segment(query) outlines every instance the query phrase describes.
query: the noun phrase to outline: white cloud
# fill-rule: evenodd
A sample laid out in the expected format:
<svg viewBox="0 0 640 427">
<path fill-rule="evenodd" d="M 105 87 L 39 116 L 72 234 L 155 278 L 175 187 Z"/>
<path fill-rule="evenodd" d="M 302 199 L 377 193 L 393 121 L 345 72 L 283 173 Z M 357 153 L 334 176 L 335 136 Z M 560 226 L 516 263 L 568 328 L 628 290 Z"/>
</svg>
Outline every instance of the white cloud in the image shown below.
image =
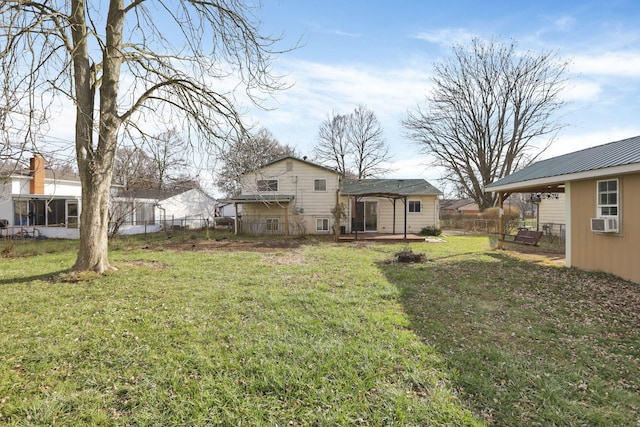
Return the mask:
<svg viewBox="0 0 640 427">
<path fill-rule="evenodd" d="M 567 16 L 556 19 L 554 22 L 554 28 L 557 30 L 566 32 L 572 29 L 573 28 L 576 21 L 573 17 Z"/>
<path fill-rule="evenodd" d="M 289 71 L 289 79 L 295 81 L 295 85 L 290 89 L 276 96 L 275 110 L 263 112 L 256 112 L 256 117 L 264 127 L 268 128 L 280 142 L 310 149 L 315 143 L 316 132 L 321 122 L 333 111 L 340 113 L 349 113 L 361 103 L 374 112 L 382 124 L 388 141 L 397 145 L 400 138 L 399 123 L 407 110 L 423 100 L 430 85 L 429 74 L 425 72 L 426 66 L 416 63 L 392 69 L 386 69 L 354 65 L 331 65 L 308 62 L 293 62 L 285 65 Z"/>
<path fill-rule="evenodd" d="M 574 102 L 587 102 L 595 100 L 602 94 L 603 90 L 601 84 L 591 81 L 581 81 L 577 82 L 572 79 L 568 87 L 563 91 L 561 96 L 565 101 Z"/>
<path fill-rule="evenodd" d="M 636 51 L 619 51 L 617 52 L 607 52 L 599 54 L 597 53 L 593 54 L 585 53 L 573 57 L 572 64 L 572 71 L 587 75 L 598 75 L 624 77 L 640 77 L 640 52 Z"/>
<path fill-rule="evenodd" d="M 442 29 L 434 31 L 428 31 L 419 33 L 413 37 L 422 40 L 447 47 L 460 44 L 466 44 L 474 38 L 478 36 L 477 35 L 462 28 L 452 28 L 448 29 Z"/>
</svg>

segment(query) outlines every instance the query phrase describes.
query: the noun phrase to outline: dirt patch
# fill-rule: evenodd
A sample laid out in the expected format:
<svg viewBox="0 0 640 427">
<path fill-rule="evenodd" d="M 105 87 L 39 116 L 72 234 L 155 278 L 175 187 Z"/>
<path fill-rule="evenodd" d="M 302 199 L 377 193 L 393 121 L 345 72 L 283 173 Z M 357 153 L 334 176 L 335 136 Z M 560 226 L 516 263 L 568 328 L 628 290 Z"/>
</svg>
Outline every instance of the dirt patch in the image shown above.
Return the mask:
<svg viewBox="0 0 640 427">
<path fill-rule="evenodd" d="M 254 241 L 244 241 L 228 239 L 214 239 L 210 240 L 204 240 L 180 242 L 168 242 L 152 246 L 146 246 L 142 249 L 162 249 L 178 251 L 238 251 L 261 252 L 267 253 L 277 251 L 298 249 L 301 245 L 301 242 L 292 240 Z"/>
<path fill-rule="evenodd" d="M 534 263 L 558 266 L 566 266 L 566 258 L 564 254 L 548 253 L 528 253 L 524 252 L 508 251 L 509 255 L 516 257 L 516 258 L 526 260 Z"/>
</svg>

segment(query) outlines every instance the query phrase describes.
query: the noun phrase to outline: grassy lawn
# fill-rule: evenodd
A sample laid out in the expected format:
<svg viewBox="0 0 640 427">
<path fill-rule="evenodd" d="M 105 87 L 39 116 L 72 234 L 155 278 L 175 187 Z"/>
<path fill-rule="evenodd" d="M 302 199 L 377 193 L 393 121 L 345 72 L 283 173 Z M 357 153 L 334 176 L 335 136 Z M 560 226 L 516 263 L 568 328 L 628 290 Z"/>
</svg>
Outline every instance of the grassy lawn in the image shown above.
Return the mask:
<svg viewBox="0 0 640 427">
<path fill-rule="evenodd" d="M 55 241 L 0 243 L 0 424 L 7 425 L 408 425 L 638 425 L 640 418 L 640 287 L 606 275 L 574 271 L 490 250 L 488 238 L 472 236 L 447 237 L 447 243 L 411 243 L 411 250 L 426 254 L 429 261 L 419 264 L 392 263 L 395 253 L 407 247 L 401 244 L 339 244 L 311 239 L 253 241 L 212 234 L 209 239 L 184 235 L 168 240 L 162 235 L 113 242 L 110 259 L 119 270 L 103 276 L 69 274 L 77 244 Z"/>
</svg>

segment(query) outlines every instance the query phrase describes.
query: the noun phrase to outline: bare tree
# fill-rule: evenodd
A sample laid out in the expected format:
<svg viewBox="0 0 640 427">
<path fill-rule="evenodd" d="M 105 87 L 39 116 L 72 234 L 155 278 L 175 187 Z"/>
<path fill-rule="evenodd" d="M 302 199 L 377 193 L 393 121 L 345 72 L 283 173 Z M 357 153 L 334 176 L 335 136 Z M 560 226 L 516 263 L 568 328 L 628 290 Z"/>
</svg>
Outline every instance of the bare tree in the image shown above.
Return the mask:
<svg viewBox="0 0 640 427">
<path fill-rule="evenodd" d="M 113 169 L 114 181 L 123 186 L 123 190 L 146 189 L 157 187 L 156 182 L 156 176 L 152 160 L 148 153 L 141 148 L 133 146 L 125 146 L 118 149 Z"/>
<path fill-rule="evenodd" d="M 357 179 L 375 178 L 383 175 L 388 172 L 388 168 L 384 167 L 384 163 L 390 159 L 389 150 L 384 141 L 383 136 L 383 129 L 373 111 L 367 109 L 361 105 L 354 110 L 350 116 L 349 125 L 349 140 L 353 149 L 354 157 L 354 168 L 357 174 Z"/>
<path fill-rule="evenodd" d="M 148 149 L 154 164 L 156 182 L 157 188 L 165 188 L 177 181 L 179 176 L 184 176 L 185 174 L 181 174 L 188 166 L 188 162 L 185 153 L 186 144 L 175 128 L 172 128 L 154 138 L 155 142 L 149 144 Z"/>
<path fill-rule="evenodd" d="M 268 163 L 281 157 L 289 155 L 294 156 L 296 155 L 295 149 L 287 145 L 281 145 L 266 128 L 261 128 L 253 135 L 246 133 L 245 137 L 236 139 L 229 147 L 229 153 L 222 159 L 223 164 L 217 175 L 217 185 L 229 198 L 240 194 L 241 188 L 239 177 L 243 174 L 255 170 Z"/>
<path fill-rule="evenodd" d="M 314 148 L 315 157 L 317 161 L 334 167 L 342 174 L 360 179 L 382 176 L 389 171 L 383 164 L 390 159 L 389 150 L 384 140 L 382 127 L 373 111 L 369 110 L 364 106 L 360 105 L 351 114 L 343 115 L 333 112 L 320 125 L 318 136 L 318 142 Z"/>
<path fill-rule="evenodd" d="M 3 0 L 0 4 L 0 62 L 4 76 L 2 98 L 9 105 L 1 112 L 3 141 L 17 141 L 17 152 L 25 149 L 24 141 L 35 140 L 35 132 L 49 117 L 51 102 L 62 94 L 75 104 L 75 152 L 82 185 L 82 205 L 79 250 L 74 269 L 101 272 L 111 268 L 108 261 L 108 202 L 118 139 L 124 132 L 137 132 L 147 136 L 158 129 L 153 123 L 169 122 L 190 133 L 190 140 L 219 149 L 233 129 L 242 131 L 243 125 L 234 94 L 234 87 L 241 87 L 250 100 L 257 103 L 283 86 L 270 67 L 278 38 L 261 36 L 252 7 L 239 0 L 184 1 L 110 0 L 96 3 L 83 0 Z M 229 84 L 223 82 L 231 76 L 237 79 Z"/>
<path fill-rule="evenodd" d="M 352 173 L 347 168 L 347 162 L 350 156 L 351 148 L 348 137 L 348 130 L 349 116 L 340 114 L 333 111 L 320 125 L 318 135 L 318 142 L 314 148 L 315 159 L 322 163 L 329 164 L 336 167 L 341 174 L 346 175 Z"/>
<path fill-rule="evenodd" d="M 565 73 L 568 64 L 559 60 L 552 52 L 517 52 L 515 42 L 508 45 L 474 39 L 469 46 L 455 46 L 453 58 L 435 66 L 434 88 L 427 98 L 426 106 L 409 113 L 403 123 L 410 137 L 422 148 L 423 152 L 433 157 L 435 165 L 444 167 L 448 172 L 444 179 L 461 189 L 483 209 L 496 205 L 495 195 L 483 193 L 486 185 L 519 169 L 537 158 L 552 142 L 562 125 L 555 116 L 564 104 L 559 95 L 566 83 Z"/>
</svg>

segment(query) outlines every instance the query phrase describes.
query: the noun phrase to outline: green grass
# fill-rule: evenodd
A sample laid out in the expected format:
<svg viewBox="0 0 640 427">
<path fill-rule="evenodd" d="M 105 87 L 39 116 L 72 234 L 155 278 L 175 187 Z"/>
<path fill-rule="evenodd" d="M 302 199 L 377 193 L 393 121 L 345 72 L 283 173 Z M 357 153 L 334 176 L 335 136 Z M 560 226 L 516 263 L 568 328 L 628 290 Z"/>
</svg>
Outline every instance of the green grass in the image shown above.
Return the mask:
<svg viewBox="0 0 640 427">
<path fill-rule="evenodd" d="M 398 244 L 343 244 L 313 239 L 238 241 L 229 235 L 184 235 L 169 239 L 161 235 L 119 239 L 112 243 L 110 260 L 119 270 L 102 276 L 69 274 L 77 243 L 46 241 L 16 244 L 0 261 L 0 424 L 9 425 L 407 425 L 636 425 L 640 419 L 639 287 L 609 276 L 542 265 L 490 250 L 487 237 L 447 237 L 448 243 L 411 243 L 411 250 L 427 254 L 427 263 L 406 265 L 392 262 L 394 254 L 407 246 Z"/>
</svg>

